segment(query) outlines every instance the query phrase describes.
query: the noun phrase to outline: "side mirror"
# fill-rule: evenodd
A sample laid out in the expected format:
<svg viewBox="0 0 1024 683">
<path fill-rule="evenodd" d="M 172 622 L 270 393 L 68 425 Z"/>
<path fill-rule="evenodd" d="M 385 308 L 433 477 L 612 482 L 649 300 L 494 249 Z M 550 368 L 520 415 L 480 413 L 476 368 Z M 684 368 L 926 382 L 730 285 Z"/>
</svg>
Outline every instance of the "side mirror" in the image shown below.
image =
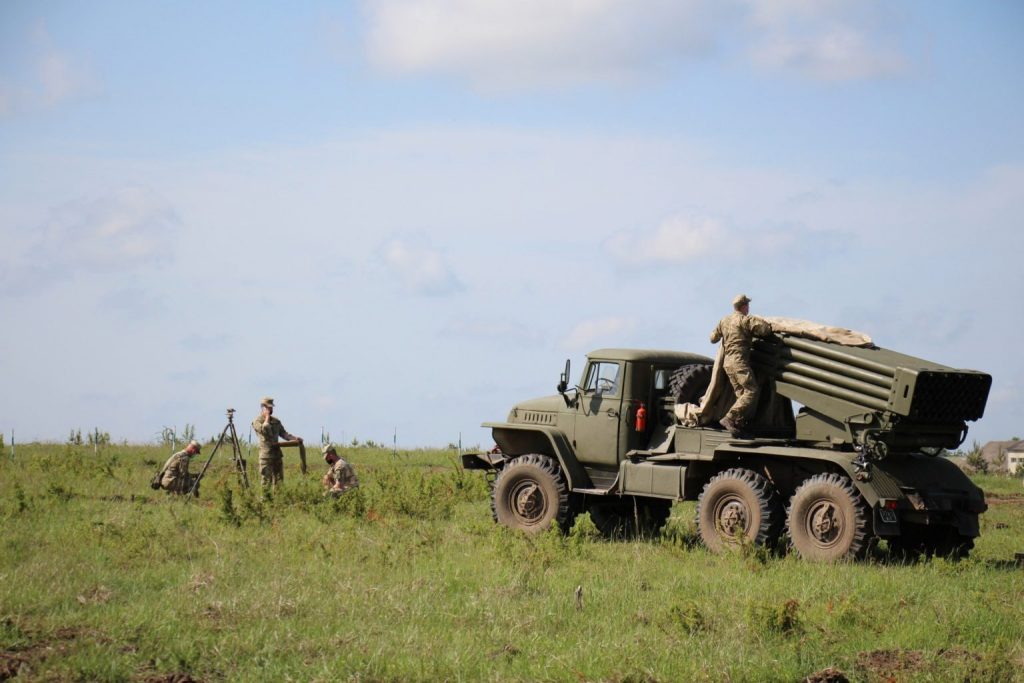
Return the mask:
<svg viewBox="0 0 1024 683">
<path fill-rule="evenodd" d="M 564 395 L 568 388 L 568 384 L 570 373 L 570 360 L 567 358 L 564 371 L 561 373 L 559 382 L 557 386 L 557 390 L 559 393 Z"/>
</svg>

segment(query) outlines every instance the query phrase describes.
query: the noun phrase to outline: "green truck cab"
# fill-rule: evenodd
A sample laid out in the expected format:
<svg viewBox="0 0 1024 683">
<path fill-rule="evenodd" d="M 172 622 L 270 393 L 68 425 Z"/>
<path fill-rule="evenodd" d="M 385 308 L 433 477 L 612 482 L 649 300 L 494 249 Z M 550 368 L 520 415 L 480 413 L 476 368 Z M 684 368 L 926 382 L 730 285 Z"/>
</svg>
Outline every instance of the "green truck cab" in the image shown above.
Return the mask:
<svg viewBox="0 0 1024 683">
<path fill-rule="evenodd" d="M 542 531 L 554 524 L 567 531 L 578 515 L 587 511 L 600 531 L 608 535 L 657 533 L 667 520 L 673 501 L 697 500 L 696 526 L 703 543 L 714 552 L 746 543 L 773 547 L 786 535 L 794 552 L 805 559 L 829 561 L 862 557 L 874 539 L 886 539 L 890 547 L 911 554 L 966 556 L 979 532 L 978 515 L 987 509 L 983 494 L 955 464 L 937 454 L 963 443 L 969 422 L 981 418 L 992 380 L 986 373 L 951 368 L 879 348 L 855 348 L 779 334 L 755 342 L 751 362 L 762 391 L 749 433 L 740 438 L 714 426 L 684 427 L 676 416 L 676 404 L 699 402 L 711 378 L 713 360 L 697 354 L 658 350 L 602 349 L 589 353 L 578 384 L 570 387 L 568 360 L 554 395 L 517 403 L 504 422 L 487 423 L 496 445 L 492 452 L 464 454 L 463 467 L 490 472 L 493 517 L 499 523 L 528 531 Z"/>
</svg>

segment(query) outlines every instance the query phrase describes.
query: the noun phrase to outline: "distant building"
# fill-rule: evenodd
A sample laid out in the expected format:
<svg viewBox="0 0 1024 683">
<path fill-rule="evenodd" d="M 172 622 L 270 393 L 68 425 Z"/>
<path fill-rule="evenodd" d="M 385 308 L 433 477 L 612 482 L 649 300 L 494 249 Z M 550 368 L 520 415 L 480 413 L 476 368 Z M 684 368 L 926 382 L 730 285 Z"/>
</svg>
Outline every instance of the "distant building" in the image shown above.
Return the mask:
<svg viewBox="0 0 1024 683">
<path fill-rule="evenodd" d="M 1012 475 L 1018 475 L 1024 468 L 1024 441 L 1018 440 L 1006 449 L 1006 467 L 1008 472 Z"/>
<path fill-rule="evenodd" d="M 1024 441 L 1015 439 L 1006 441 L 990 441 L 981 448 L 981 456 L 989 465 L 993 471 L 1000 471 L 1015 474 L 1018 467 L 1024 467 Z"/>
</svg>

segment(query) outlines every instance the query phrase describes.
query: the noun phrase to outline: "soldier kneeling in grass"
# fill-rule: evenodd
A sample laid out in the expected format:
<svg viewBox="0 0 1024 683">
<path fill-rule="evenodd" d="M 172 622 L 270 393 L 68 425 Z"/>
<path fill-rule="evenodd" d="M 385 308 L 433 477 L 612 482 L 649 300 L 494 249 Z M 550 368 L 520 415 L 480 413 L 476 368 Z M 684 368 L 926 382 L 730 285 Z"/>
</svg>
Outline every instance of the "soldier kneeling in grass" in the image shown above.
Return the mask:
<svg viewBox="0 0 1024 683">
<path fill-rule="evenodd" d="M 330 467 L 322 480 L 323 486 L 327 490 L 325 495 L 336 497 L 358 486 L 358 479 L 351 464 L 337 454 L 334 446 L 328 445 L 323 448 L 324 459 Z"/>
<path fill-rule="evenodd" d="M 187 494 L 191 489 L 198 475 L 191 475 L 188 469 L 191 458 L 200 453 L 201 445 L 193 439 L 188 445 L 185 450 L 174 453 L 166 462 L 159 476 L 160 487 L 171 493 L 180 494 Z M 194 494 L 198 497 L 198 486 Z"/>
</svg>

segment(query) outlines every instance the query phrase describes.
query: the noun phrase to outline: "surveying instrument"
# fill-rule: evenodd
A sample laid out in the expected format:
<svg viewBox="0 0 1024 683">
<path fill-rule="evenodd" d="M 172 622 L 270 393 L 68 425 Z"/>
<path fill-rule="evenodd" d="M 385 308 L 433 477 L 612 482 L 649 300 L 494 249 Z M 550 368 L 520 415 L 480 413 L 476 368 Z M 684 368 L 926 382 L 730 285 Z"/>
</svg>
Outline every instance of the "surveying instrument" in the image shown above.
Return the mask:
<svg viewBox="0 0 1024 683">
<path fill-rule="evenodd" d="M 229 407 L 226 412 L 228 420 L 214 448 L 201 471 L 197 477 L 188 493 L 189 498 L 195 495 L 201 480 L 205 474 L 219 448 L 224 444 L 226 437 L 230 442 L 232 453 L 232 457 L 241 485 L 245 488 L 250 487 L 246 469 L 246 463 L 242 456 L 240 444 L 233 420 L 235 409 Z"/>
</svg>

